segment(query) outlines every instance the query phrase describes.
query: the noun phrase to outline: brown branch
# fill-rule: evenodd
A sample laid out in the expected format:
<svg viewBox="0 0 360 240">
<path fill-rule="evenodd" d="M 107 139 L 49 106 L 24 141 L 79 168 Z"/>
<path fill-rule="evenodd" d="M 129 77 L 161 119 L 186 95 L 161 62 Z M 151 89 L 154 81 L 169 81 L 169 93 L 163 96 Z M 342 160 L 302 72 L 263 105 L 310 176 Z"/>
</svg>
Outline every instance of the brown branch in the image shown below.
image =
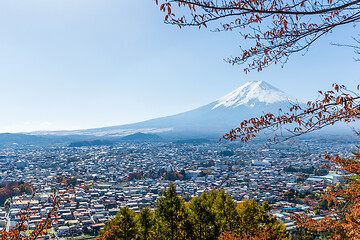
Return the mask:
<svg viewBox="0 0 360 240">
<path fill-rule="evenodd" d="M 188 4 L 194 5 L 205 9 L 220 10 L 224 11 L 229 10 L 236 10 L 247 11 L 256 13 L 267 14 L 273 14 L 294 15 L 318 15 L 326 13 L 331 12 L 342 10 L 350 6 L 356 5 L 356 4 L 360 3 L 360 0 L 353 1 L 343 5 L 336 7 L 319 10 L 314 11 L 310 12 L 302 11 L 297 11 L 275 10 L 265 10 L 253 9 L 237 7 L 220 7 L 212 6 L 201 3 L 198 1 L 191 1 L 177 0 L 173 0 L 173 2 Z"/>
</svg>

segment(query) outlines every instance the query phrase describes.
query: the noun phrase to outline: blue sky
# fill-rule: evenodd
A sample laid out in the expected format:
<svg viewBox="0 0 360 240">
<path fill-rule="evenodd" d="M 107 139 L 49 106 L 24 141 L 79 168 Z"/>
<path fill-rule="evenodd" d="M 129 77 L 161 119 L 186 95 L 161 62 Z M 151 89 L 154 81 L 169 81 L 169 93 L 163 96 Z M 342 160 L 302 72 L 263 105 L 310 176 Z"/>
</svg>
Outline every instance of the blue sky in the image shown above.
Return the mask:
<svg viewBox="0 0 360 240">
<path fill-rule="evenodd" d="M 20 0 L 4 1 L 0 0 L 0 113 L 0 132 L 11 132 L 89 128 L 129 123 L 177 113 L 189 110 L 211 102 L 249 81 L 263 80 L 296 97 L 307 100 L 317 98 L 317 90 L 328 90 L 334 81 L 352 87 L 360 83 L 360 64 L 353 60 L 353 50 L 332 46 L 330 42 L 351 42 L 351 36 L 355 36 L 359 29 L 349 26 L 338 30 L 316 43 L 305 56 L 300 54 L 293 56 L 285 66 L 272 66 L 259 73 L 255 71 L 245 75 L 241 66 L 231 66 L 222 59 L 240 53 L 239 45 L 244 44 L 238 32 L 214 33 L 207 29 L 180 29 L 163 23 L 163 16 L 152 0 L 101 0 Z"/>
</svg>

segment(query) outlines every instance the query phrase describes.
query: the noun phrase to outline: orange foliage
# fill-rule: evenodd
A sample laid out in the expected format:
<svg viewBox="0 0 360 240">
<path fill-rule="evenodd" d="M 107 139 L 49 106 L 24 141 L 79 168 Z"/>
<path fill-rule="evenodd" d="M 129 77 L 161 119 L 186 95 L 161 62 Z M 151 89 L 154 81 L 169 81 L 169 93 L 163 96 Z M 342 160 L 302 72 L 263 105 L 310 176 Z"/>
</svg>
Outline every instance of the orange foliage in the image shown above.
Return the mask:
<svg viewBox="0 0 360 240">
<path fill-rule="evenodd" d="M 298 227 L 305 228 L 317 232 L 326 232 L 333 239 L 360 239 L 360 178 L 360 152 L 354 152 L 354 159 L 343 159 L 338 156 L 331 158 L 328 154 L 324 157 L 336 165 L 333 168 L 344 171 L 349 174 L 348 183 L 345 188 L 337 187 L 330 187 L 323 198 L 334 202 L 335 204 L 334 208 L 330 210 L 325 218 L 319 221 L 316 221 L 311 218 L 304 215 L 293 215 L 292 218 L 297 221 Z"/>
<path fill-rule="evenodd" d="M 268 240 L 275 239 L 273 234 L 270 229 L 264 229 L 266 230 L 258 231 L 251 235 L 247 234 L 241 235 L 243 236 L 238 236 L 235 234 L 231 232 L 223 232 L 219 238 L 219 240 Z M 277 239 L 288 239 L 284 236 L 286 235 L 284 233 L 283 236 L 281 236 L 277 235 Z"/>
<path fill-rule="evenodd" d="M 47 230 L 51 228 L 53 224 L 57 222 L 57 213 L 56 213 L 59 208 L 60 204 L 64 201 L 69 201 L 63 196 L 68 192 L 73 192 L 70 188 L 67 192 L 57 193 L 59 194 L 52 194 L 47 201 L 52 203 L 52 208 L 47 214 L 45 218 L 40 222 L 36 224 L 36 228 L 28 235 L 24 232 L 27 230 L 28 221 L 30 220 L 30 217 L 34 215 L 34 211 L 30 208 L 30 201 L 24 210 L 20 211 L 18 215 L 20 218 L 15 228 L 8 231 L 4 230 L 0 232 L 0 240 L 33 240 L 38 239 L 42 237 L 47 234 Z M 36 192 L 32 195 L 31 200 L 35 197 Z M 20 200 L 23 197 L 19 196 Z"/>
</svg>

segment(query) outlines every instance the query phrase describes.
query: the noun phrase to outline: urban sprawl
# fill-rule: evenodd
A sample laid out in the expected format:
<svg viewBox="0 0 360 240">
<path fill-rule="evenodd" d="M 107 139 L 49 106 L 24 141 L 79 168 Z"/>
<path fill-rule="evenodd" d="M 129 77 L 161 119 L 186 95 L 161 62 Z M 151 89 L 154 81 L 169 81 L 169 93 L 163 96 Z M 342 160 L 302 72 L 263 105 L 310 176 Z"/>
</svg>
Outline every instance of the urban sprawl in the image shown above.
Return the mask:
<svg viewBox="0 0 360 240">
<path fill-rule="evenodd" d="M 24 194 L 21 199 L 15 196 L 11 198 L 10 206 L 0 206 L 0 226 L 8 230 L 15 228 L 19 218 L 19 214 L 27 205 L 31 206 L 33 213 L 28 222 L 28 231 L 32 231 L 53 207 L 47 200 L 52 193 L 66 191 L 71 185 L 76 193 L 64 193 L 71 200 L 61 205 L 58 211 L 58 221 L 54 223 L 45 238 L 56 238 L 82 236 L 96 236 L 97 232 L 118 212 L 121 207 L 126 206 L 138 212 L 145 206 L 153 207 L 171 181 L 175 183 L 178 194 L 188 201 L 192 198 L 212 189 L 223 189 L 239 202 L 245 199 L 254 199 L 259 203 L 266 201 L 272 204 L 271 214 L 276 216 L 284 222 L 288 230 L 295 228 L 295 224 L 288 218 L 290 213 L 304 213 L 322 218 L 326 211 L 318 207 L 321 200 L 319 196 L 330 184 L 341 184 L 343 173 L 322 167 L 327 162 L 324 158 L 324 154 L 339 154 L 343 157 L 352 157 L 351 152 L 355 147 L 354 142 L 336 141 L 329 142 L 312 139 L 291 142 L 266 148 L 262 142 L 245 144 L 235 143 L 204 142 L 200 143 L 192 142 L 126 142 L 108 146 L 90 146 L 78 147 L 50 146 L 44 147 L 15 145 L 0 148 L 0 182 L 28 182 L 37 192 L 34 197 Z"/>
</svg>

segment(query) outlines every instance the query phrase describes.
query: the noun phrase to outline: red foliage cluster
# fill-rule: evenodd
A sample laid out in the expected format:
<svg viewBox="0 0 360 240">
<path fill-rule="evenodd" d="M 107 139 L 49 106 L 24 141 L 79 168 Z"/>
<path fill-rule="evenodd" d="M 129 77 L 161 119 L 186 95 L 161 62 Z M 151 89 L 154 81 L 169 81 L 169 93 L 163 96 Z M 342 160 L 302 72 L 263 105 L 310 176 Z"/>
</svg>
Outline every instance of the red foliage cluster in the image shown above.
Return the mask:
<svg viewBox="0 0 360 240">
<path fill-rule="evenodd" d="M 171 171 L 169 172 L 165 172 L 164 174 L 164 178 L 167 180 L 173 181 L 178 180 L 182 180 L 186 177 L 185 176 L 176 171 Z"/>
<path fill-rule="evenodd" d="M 335 164 L 332 168 L 343 171 L 348 173 L 348 183 L 346 187 L 336 186 L 329 188 L 323 198 L 329 202 L 333 201 L 334 205 L 333 208 L 329 210 L 327 215 L 321 220 L 317 221 L 305 215 L 292 215 L 292 219 L 297 220 L 298 227 L 305 228 L 318 233 L 322 232 L 327 234 L 332 239 L 360 239 L 360 227 L 359 223 L 360 215 L 360 157 L 360 152 L 356 151 L 353 159 L 343 159 L 338 156 L 331 157 L 328 155 L 325 156 L 326 159 Z"/>
<path fill-rule="evenodd" d="M 32 194 L 34 190 L 33 186 L 29 183 L 25 182 L 21 182 L 11 181 L 12 182 L 7 182 L 0 185 L 1 186 L 3 186 L 0 189 L 0 205 L 1 205 L 5 202 L 7 198 L 14 196 L 19 195 L 23 193 L 28 194 Z"/>
<path fill-rule="evenodd" d="M 7 199 L 11 197 L 12 197 L 12 191 L 4 187 L 5 188 L 0 188 L 0 205 L 4 204 L 4 203 L 6 200 Z"/>
<path fill-rule="evenodd" d="M 60 177 L 59 176 L 55 178 L 56 182 L 61 185 L 66 187 L 73 186 L 77 185 L 77 181 L 76 177 L 72 177 L 68 178 Z"/>
<path fill-rule="evenodd" d="M 143 173 L 141 172 L 132 172 L 134 173 L 130 173 L 127 179 L 127 181 L 131 181 L 131 180 L 135 179 L 139 180 L 143 178 Z"/>
</svg>

